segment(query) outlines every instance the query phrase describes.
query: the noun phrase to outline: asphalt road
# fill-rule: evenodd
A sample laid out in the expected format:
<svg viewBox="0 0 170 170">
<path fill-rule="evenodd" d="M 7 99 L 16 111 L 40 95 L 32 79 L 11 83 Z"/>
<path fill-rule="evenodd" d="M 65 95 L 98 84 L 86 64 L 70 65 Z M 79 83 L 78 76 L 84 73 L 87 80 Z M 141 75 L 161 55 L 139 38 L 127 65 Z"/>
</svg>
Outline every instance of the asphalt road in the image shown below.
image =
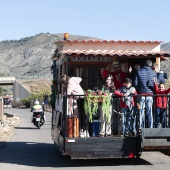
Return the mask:
<svg viewBox="0 0 170 170">
<path fill-rule="evenodd" d="M 102 160 L 71 160 L 68 158 L 63 156 L 59 153 L 55 147 L 51 138 L 51 130 L 50 132 L 51 124 L 51 113 L 47 112 L 46 113 L 47 120 L 45 124 L 39 129 L 33 126 L 31 122 L 31 117 L 32 113 L 27 109 L 11 109 L 5 109 L 6 113 L 14 114 L 22 119 L 20 126 L 16 127 L 15 133 L 12 137 L 10 141 L 5 144 L 0 150 L 0 170 L 42 170 L 63 169 L 63 170 L 67 169 L 71 170 L 76 169 L 82 169 L 105 170 L 113 169 L 130 170 L 150 170 L 170 169 L 170 157 L 163 154 L 159 152 L 144 152 L 140 159 L 118 159 L 106 160 L 108 159 Z"/>
</svg>

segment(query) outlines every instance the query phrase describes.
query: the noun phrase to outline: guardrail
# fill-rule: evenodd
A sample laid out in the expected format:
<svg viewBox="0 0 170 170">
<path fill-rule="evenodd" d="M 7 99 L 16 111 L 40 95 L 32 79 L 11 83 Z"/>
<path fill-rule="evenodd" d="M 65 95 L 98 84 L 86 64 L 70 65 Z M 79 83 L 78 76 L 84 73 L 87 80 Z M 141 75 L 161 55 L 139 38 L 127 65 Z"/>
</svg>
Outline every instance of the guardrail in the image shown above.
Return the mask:
<svg viewBox="0 0 170 170">
<path fill-rule="evenodd" d="M 47 79 L 51 79 L 54 77 L 51 75 L 44 75 L 38 76 L 40 75 L 37 75 L 33 76 L 16 76 L 16 79 L 41 79 L 45 78 Z"/>
<path fill-rule="evenodd" d="M 15 81 L 15 79 L 43 79 L 41 78 L 52 79 L 53 77 L 53 75 L 36 75 L 32 76 L 24 75 L 15 75 L 17 76 L 12 76 L 0 77 L 0 80 L 5 81 L 3 80 L 8 80 Z"/>
<path fill-rule="evenodd" d="M 0 77 L 0 81 L 15 81 L 15 77 Z"/>
</svg>

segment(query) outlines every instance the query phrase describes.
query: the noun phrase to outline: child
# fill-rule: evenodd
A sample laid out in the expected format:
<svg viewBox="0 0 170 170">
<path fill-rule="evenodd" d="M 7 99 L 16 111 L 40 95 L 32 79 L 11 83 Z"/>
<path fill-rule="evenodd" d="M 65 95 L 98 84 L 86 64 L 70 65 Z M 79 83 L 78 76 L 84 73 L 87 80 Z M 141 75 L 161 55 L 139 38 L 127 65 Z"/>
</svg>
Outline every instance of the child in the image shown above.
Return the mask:
<svg viewBox="0 0 170 170">
<path fill-rule="evenodd" d="M 156 95 L 159 95 L 156 97 L 155 104 L 155 117 L 156 115 L 155 119 L 156 117 L 155 122 L 155 127 L 157 128 L 161 128 L 161 123 L 162 125 L 162 127 L 165 128 L 166 126 L 166 113 L 167 101 L 167 97 L 162 95 L 167 94 L 170 92 L 170 88 L 169 87 L 166 91 L 165 89 L 164 91 L 165 87 L 164 83 L 159 83 L 159 86 L 157 85 L 155 80 L 154 79 L 155 84 L 154 82 L 154 87 Z"/>
<path fill-rule="evenodd" d="M 121 97 L 120 103 L 122 118 L 122 133 L 121 137 L 122 136 L 128 137 L 126 136 L 131 136 L 132 119 L 132 117 L 134 106 L 134 101 L 133 96 L 130 96 L 138 93 L 136 93 L 136 89 L 133 87 L 132 86 L 132 79 L 128 78 L 126 78 L 124 82 L 124 84 L 120 89 L 115 91 L 114 94 L 120 97 Z M 126 123 L 126 127 L 125 125 Z"/>
</svg>

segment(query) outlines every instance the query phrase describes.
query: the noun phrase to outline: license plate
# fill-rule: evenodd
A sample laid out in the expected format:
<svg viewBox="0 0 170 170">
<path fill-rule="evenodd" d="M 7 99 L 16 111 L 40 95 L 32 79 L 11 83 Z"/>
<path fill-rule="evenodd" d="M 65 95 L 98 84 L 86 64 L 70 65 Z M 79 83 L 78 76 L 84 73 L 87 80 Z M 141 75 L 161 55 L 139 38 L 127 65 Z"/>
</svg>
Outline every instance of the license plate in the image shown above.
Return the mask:
<svg viewBox="0 0 170 170">
<path fill-rule="evenodd" d="M 40 118 L 36 118 L 36 121 L 40 121 Z"/>
</svg>

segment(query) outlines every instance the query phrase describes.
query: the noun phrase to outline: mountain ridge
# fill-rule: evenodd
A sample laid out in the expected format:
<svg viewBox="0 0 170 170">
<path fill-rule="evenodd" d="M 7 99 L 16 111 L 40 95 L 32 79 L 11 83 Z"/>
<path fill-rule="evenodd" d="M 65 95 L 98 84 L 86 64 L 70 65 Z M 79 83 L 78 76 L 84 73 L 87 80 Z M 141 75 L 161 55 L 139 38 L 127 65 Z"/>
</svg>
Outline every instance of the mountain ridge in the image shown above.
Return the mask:
<svg viewBox="0 0 170 170">
<path fill-rule="evenodd" d="M 58 34 L 41 33 L 34 36 L 22 38 L 19 40 L 9 40 L 1 41 L 0 44 L 0 56 L 1 60 L 0 61 L 1 67 L 0 74 L 2 75 L 9 76 L 24 75 L 31 76 L 38 75 L 40 76 L 45 74 L 47 75 L 51 74 L 50 69 L 50 68 L 52 64 L 52 55 L 53 55 L 56 48 L 55 42 L 60 40 L 64 38 L 62 33 Z M 74 35 L 70 35 L 69 38 L 71 40 L 77 40 L 98 39 L 85 36 Z"/>
<path fill-rule="evenodd" d="M 19 40 L 5 40 L 0 42 L 0 58 L 1 58 L 0 62 L 1 66 L 0 75 L 9 76 L 32 76 L 36 75 L 40 76 L 45 75 L 51 75 L 51 71 L 50 68 L 52 64 L 52 59 L 51 59 L 56 49 L 56 45 L 54 44 L 56 41 L 63 40 L 63 33 L 54 34 L 46 33 L 41 33 L 33 36 L 22 38 Z M 98 40 L 98 38 L 94 38 L 86 36 L 76 35 L 71 35 L 70 33 L 69 38 L 71 40 L 90 40 L 88 39 Z M 170 75 L 170 59 L 169 61 L 165 61 L 161 62 L 161 70 L 165 71 L 166 72 Z M 161 51 L 166 51 L 170 52 L 170 42 L 162 44 L 161 45 Z"/>
</svg>

